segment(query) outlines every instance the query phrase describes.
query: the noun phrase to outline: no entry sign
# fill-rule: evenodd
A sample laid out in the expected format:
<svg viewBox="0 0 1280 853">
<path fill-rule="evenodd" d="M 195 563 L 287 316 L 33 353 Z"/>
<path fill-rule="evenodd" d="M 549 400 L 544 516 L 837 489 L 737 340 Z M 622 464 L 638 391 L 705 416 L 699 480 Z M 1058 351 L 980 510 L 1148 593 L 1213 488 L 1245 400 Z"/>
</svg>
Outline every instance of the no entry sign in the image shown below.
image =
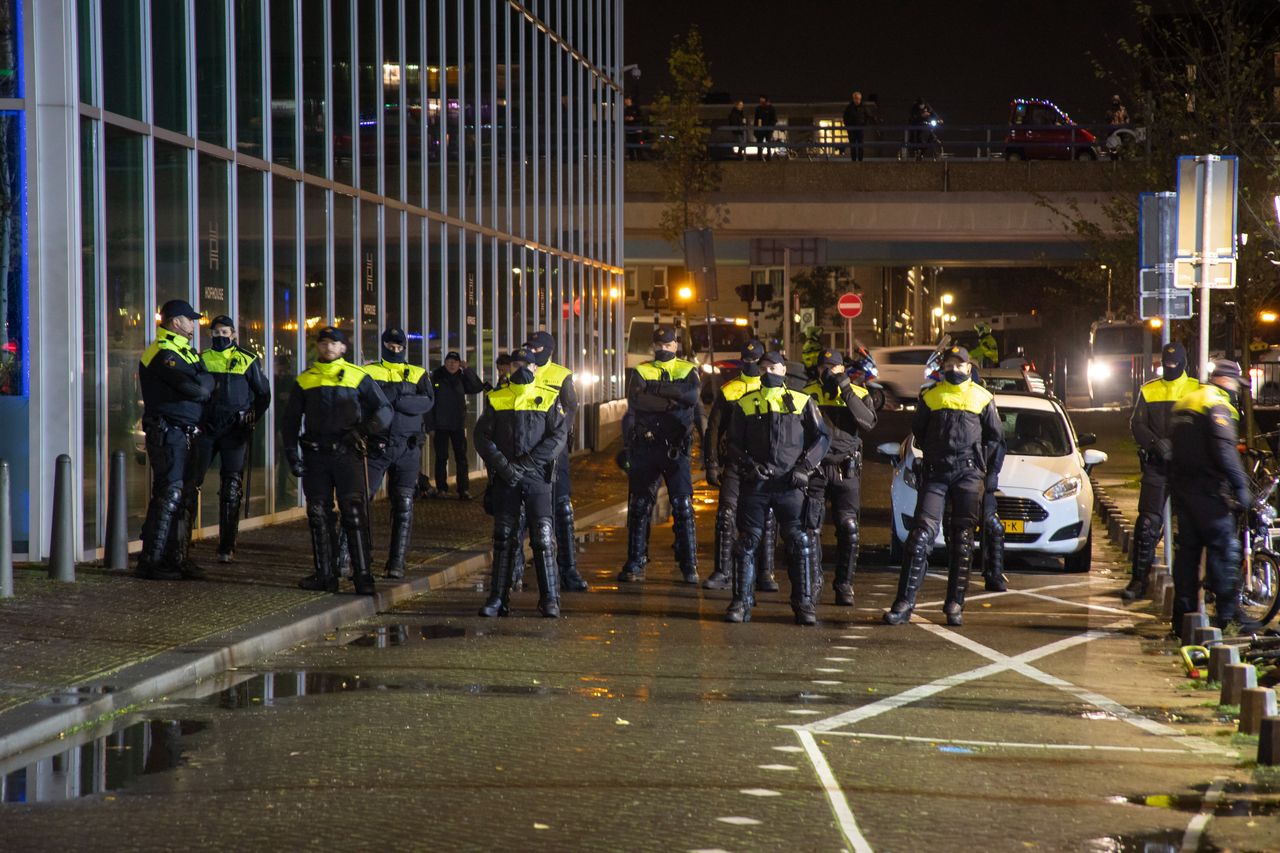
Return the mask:
<svg viewBox="0 0 1280 853">
<path fill-rule="evenodd" d="M 840 315 L 844 318 L 851 319 L 858 317 L 862 313 L 863 307 L 863 301 L 861 296 L 856 293 L 845 293 L 839 299 L 837 307 Z"/>
</svg>

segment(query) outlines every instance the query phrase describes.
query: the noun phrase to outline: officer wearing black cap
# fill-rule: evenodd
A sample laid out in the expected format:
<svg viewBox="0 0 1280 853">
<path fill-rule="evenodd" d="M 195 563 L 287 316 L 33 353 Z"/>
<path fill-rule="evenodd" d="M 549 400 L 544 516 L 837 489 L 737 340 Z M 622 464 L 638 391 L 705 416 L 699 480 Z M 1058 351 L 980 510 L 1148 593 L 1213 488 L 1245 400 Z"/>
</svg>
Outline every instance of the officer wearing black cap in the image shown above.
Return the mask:
<svg viewBox="0 0 1280 853">
<path fill-rule="evenodd" d="M 553 491 L 554 521 L 557 544 L 557 559 L 562 587 L 569 591 L 587 591 L 588 585 L 581 576 L 577 567 L 575 534 L 576 525 L 571 493 L 569 455 L 573 429 L 579 405 L 572 370 L 551 360 L 555 346 L 555 338 L 543 329 L 531 335 L 523 348 L 536 366 L 535 384 L 546 391 L 557 396 L 570 426 L 570 435 L 556 468 L 556 478 Z"/>
<path fill-rule="evenodd" d="M 219 456 L 220 466 L 218 562 L 230 562 L 234 556 L 246 471 L 250 463 L 248 449 L 254 428 L 271 403 L 270 385 L 256 354 L 237 345 L 234 321 L 229 316 L 220 315 L 212 319 L 210 348 L 201 353 L 201 360 L 214 381 L 213 394 L 206 408 L 201 433 L 196 442 L 195 483 L 202 484 L 215 455 Z M 189 494 L 188 514 L 194 515 L 196 494 Z"/>
<path fill-rule="evenodd" d="M 972 381 L 970 355 L 963 347 L 951 346 L 941 353 L 942 380 L 921 392 L 912 424 L 913 441 L 923 456 L 916 511 L 907 540 L 896 600 L 883 617 L 888 624 L 903 624 L 910 619 L 948 500 L 951 508 L 951 525 L 947 539 L 950 548 L 948 584 L 944 610 L 949 625 L 960 626 L 973 554 L 975 533 L 979 520 L 985 480 L 1004 437 L 1002 424 L 991 393 Z"/>
<path fill-rule="evenodd" d="M 831 435 L 829 450 L 809 481 L 807 530 L 813 536 L 818 558 L 814 561 L 815 579 L 813 598 L 817 602 L 821 589 L 821 534 L 826 504 L 830 502 L 836 533 L 837 546 L 834 587 L 836 604 L 849 607 L 854 604 L 852 583 L 859 551 L 860 482 L 862 467 L 862 435 L 874 428 L 877 418 L 867 390 L 851 381 L 840 353 L 832 350 L 822 350 L 816 362 L 817 379 L 804 390 L 816 403 Z"/>
<path fill-rule="evenodd" d="M 786 387 L 787 365 L 781 353 L 771 352 L 761 357 L 761 387 L 740 397 L 731 415 L 727 438 L 728 458 L 737 468 L 742 481 L 738 515 L 738 534 L 734 552 L 735 566 L 733 597 L 725 617 L 730 622 L 749 622 L 754 596 L 755 556 L 768 509 L 774 510 L 780 532 L 787 544 L 791 602 L 797 625 L 815 625 L 816 611 L 812 591 L 816 550 L 807 526 L 804 505 L 810 478 L 828 452 L 831 437 L 815 402 L 805 393 Z"/>
<path fill-rule="evenodd" d="M 1131 432 L 1137 445 L 1142 474 L 1137 518 L 1133 534 L 1134 542 L 1130 582 L 1120 595 L 1127 602 L 1144 597 L 1147 593 L 1149 574 L 1163 526 L 1164 507 L 1169 496 L 1168 466 L 1172 458 L 1171 421 L 1174 407 L 1179 400 L 1201 388 L 1198 380 L 1188 375 L 1186 350 L 1181 343 L 1171 342 L 1161 350 L 1162 376 L 1141 386 L 1130 420 Z"/>
<path fill-rule="evenodd" d="M 555 540 L 552 518 L 553 475 L 567 440 L 569 425 L 558 396 L 537 384 L 534 377 L 539 369 L 530 352 L 519 348 L 512 353 L 513 370 L 509 384 L 486 393 L 487 404 L 476 425 L 475 445 L 490 474 L 488 493 L 494 517 L 494 555 L 489 596 L 479 615 L 487 617 L 506 615 L 512 573 L 517 550 L 521 548 L 519 520 L 523 509 L 529 528 L 540 591 L 538 609 L 545 618 L 559 617 L 559 576 L 555 564 Z"/>
<path fill-rule="evenodd" d="M 435 369 L 430 375 L 436 400 L 432 417 L 436 488 L 430 494 L 443 496 L 448 494 L 448 459 L 451 448 L 454 457 L 458 497 L 463 500 L 470 500 L 469 469 L 466 433 L 466 396 L 483 392 L 485 386 L 474 370 L 462 361 L 458 352 L 452 350 L 446 354 L 443 365 Z"/>
<path fill-rule="evenodd" d="M 696 528 L 693 519 L 691 457 L 694 420 L 699 392 L 699 379 L 695 363 L 676 357 L 678 346 L 675 328 L 659 325 L 653 332 L 654 359 L 629 370 L 627 385 L 628 410 L 623 422 L 624 455 L 629 474 L 627 561 L 617 577 L 620 582 L 644 580 L 652 512 L 660 485 L 665 481 L 671 506 L 676 556 L 684 583 L 697 584 Z"/>
<path fill-rule="evenodd" d="M 1174 587 L 1173 630 L 1180 630 L 1183 614 L 1197 610 L 1200 581 L 1199 567 L 1203 551 L 1207 584 L 1216 599 L 1215 625 L 1223 629 L 1238 617 L 1241 544 L 1237 533 L 1238 513 L 1248 510 L 1252 493 L 1237 450 L 1239 412 L 1243 381 L 1239 364 L 1228 360 L 1215 361 L 1209 384 L 1201 385 L 1175 402 L 1170 420 L 1171 450 L 1170 481 L 1174 509 L 1178 524 L 1173 568 Z"/>
<path fill-rule="evenodd" d="M 421 453 L 425 441 L 424 418 L 434 405 L 434 393 L 431 379 L 423 367 L 407 363 L 407 336 L 401 328 L 389 328 L 381 335 L 381 360 L 362 366 L 366 373 L 377 383 L 394 411 L 384 447 L 370 444 L 375 450 L 369 456 L 370 501 L 386 474 L 391 518 L 391 537 L 384 577 L 395 579 L 404 578 L 406 556 L 410 541 L 413 511 L 413 499 L 421 466 Z"/>
<path fill-rule="evenodd" d="M 333 506 L 335 494 L 351 558 L 352 577 L 357 593 L 372 595 L 376 591 L 370 568 L 371 550 L 367 504 L 371 484 L 366 459 L 368 441 L 384 440 L 394 413 L 378 384 L 364 370 L 343 359 L 348 343 L 344 332 L 329 325 L 319 331 L 317 341 L 318 360 L 296 378 L 281 420 L 281 437 L 285 456 L 294 475 L 301 478 L 313 548 L 315 572 L 298 583 L 303 590 L 338 591 L 338 528 Z"/>
<path fill-rule="evenodd" d="M 205 408 L 214 388 L 214 380 L 191 345 L 196 323 L 202 316 L 185 300 L 172 300 L 161 306 L 158 335 L 143 353 L 137 370 L 145 409 L 142 422 L 152 474 L 151 496 L 142 531 L 142 548 L 137 568 L 138 577 L 167 580 L 203 577 L 197 566 L 184 558 L 190 521 L 185 509 L 198 484 L 195 478 L 196 445 Z"/>
<path fill-rule="evenodd" d="M 737 466 L 728 463 L 726 436 L 733 409 L 742 396 L 759 388 L 761 384 L 761 369 L 759 362 L 765 352 L 763 343 L 752 339 L 741 348 L 741 374 L 722 385 L 713 403 L 707 422 L 703 455 L 705 475 L 708 484 L 719 487 L 715 535 L 715 567 L 703 585 L 706 589 L 726 589 L 732 584 L 733 552 L 737 531 L 737 520 L 741 483 Z M 770 508 L 756 558 L 756 589 L 762 591 L 778 591 L 778 585 L 774 575 L 774 554 L 776 550 L 777 526 L 775 513 Z"/>
</svg>

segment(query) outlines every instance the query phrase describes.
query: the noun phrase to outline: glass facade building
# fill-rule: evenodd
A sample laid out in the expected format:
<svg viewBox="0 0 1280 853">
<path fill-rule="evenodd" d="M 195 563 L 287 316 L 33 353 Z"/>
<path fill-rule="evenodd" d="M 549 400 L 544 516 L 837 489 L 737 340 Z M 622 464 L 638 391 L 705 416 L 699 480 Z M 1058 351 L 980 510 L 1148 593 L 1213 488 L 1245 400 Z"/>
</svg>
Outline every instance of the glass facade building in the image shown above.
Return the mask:
<svg viewBox="0 0 1280 853">
<path fill-rule="evenodd" d="M 103 546 L 111 453 L 125 452 L 129 529 L 136 538 L 148 496 L 136 362 L 155 334 L 156 307 L 172 298 L 187 298 L 208 317 L 226 313 L 237 320 L 241 344 L 260 354 L 277 398 L 250 454 L 250 515 L 267 522 L 295 515 L 301 499 L 274 437 L 281 393 L 314 356 L 314 330 L 331 323 L 351 333 L 351 361 L 376 360 L 381 330 L 400 325 L 409 332 L 411 361 L 434 369 L 452 349 L 490 380 L 495 356 L 545 327 L 560 341 L 556 358 L 574 370 L 585 403 L 608 400 L 621 394 L 622 0 L 0 0 L 0 275 L 0 453 L 13 468 L 16 545 L 34 559 L 47 553 L 55 458 L 68 453 L 75 469 L 78 550 L 88 558 Z"/>
</svg>

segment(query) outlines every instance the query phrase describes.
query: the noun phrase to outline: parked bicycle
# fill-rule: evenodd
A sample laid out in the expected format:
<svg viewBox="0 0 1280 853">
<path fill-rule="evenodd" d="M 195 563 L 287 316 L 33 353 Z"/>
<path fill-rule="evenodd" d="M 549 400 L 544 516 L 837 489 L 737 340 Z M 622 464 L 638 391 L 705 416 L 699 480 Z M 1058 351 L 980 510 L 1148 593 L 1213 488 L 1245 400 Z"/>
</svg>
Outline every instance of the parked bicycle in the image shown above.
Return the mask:
<svg viewBox="0 0 1280 853">
<path fill-rule="evenodd" d="M 1243 514 L 1242 526 L 1241 609 L 1242 620 L 1261 628 L 1270 623 L 1280 610 L 1280 556 L 1274 549 L 1272 532 L 1277 516 L 1277 510 L 1272 501 L 1280 484 L 1280 472 L 1272 467 L 1273 456 L 1268 452 L 1248 448 L 1244 453 L 1253 486 L 1253 500 Z"/>
</svg>

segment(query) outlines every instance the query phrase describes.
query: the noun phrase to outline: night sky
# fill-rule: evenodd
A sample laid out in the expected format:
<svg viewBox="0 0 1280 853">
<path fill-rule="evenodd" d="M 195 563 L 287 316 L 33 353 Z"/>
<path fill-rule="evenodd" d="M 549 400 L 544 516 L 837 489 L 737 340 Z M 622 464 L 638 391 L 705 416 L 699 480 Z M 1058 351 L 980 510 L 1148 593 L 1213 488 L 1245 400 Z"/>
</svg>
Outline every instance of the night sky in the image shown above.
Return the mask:
<svg viewBox="0 0 1280 853">
<path fill-rule="evenodd" d="M 782 0 L 778 2 L 711 0 L 627 0 L 625 10 L 625 62 L 641 65 L 640 102 L 646 104 L 667 81 L 665 58 L 673 37 L 695 23 L 701 29 L 716 90 L 751 103 L 763 92 L 777 102 L 847 100 L 852 87 L 879 94 L 883 123 L 905 123 L 910 105 L 920 94 L 950 123 L 998 123 L 1006 120 L 1011 97 L 1048 97 L 1082 124 L 1099 123 L 1114 86 L 1094 76 L 1088 53 L 1100 56 L 1110 68 L 1121 68 L 1113 44 L 1130 28 L 1130 0 L 1076 0 L 1070 3 L 933 0 L 893 0 L 870 3 L 853 0 Z"/>
</svg>

